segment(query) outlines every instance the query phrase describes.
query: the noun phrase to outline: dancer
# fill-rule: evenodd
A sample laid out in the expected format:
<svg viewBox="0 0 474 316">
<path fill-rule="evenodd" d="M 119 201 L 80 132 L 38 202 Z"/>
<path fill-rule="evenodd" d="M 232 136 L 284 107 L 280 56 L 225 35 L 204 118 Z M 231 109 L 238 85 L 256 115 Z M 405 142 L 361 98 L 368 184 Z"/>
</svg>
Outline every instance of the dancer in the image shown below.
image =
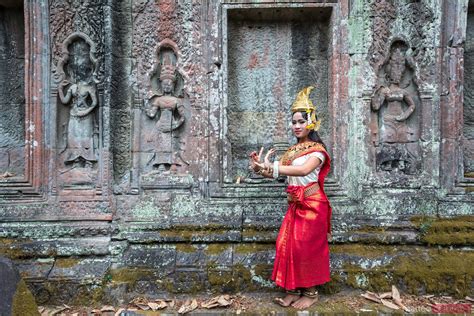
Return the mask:
<svg viewBox="0 0 474 316">
<path fill-rule="evenodd" d="M 261 162 L 263 148 L 258 155 L 255 151 L 250 154 L 250 168 L 262 176 L 276 179 L 280 175 L 288 175 L 288 209 L 279 232 L 276 243 L 276 254 L 272 278 L 276 285 L 286 290 L 286 296 L 282 298 L 275 298 L 276 302 L 285 307 L 292 306 L 298 309 L 305 309 L 311 306 L 317 301 L 318 295 L 315 285 L 320 285 L 330 281 L 328 239 L 330 232 L 331 207 L 324 191 L 324 180 L 330 169 L 330 159 L 325 145 L 319 136 L 317 131 L 322 121 L 317 119 L 316 108 L 308 97 L 314 87 L 307 87 L 298 93 L 297 97 L 291 108 L 292 113 L 292 131 L 298 140 L 297 144 L 290 147 L 279 161 L 270 162 L 269 157 L 274 154 L 274 149 L 269 150 Z"/>
</svg>

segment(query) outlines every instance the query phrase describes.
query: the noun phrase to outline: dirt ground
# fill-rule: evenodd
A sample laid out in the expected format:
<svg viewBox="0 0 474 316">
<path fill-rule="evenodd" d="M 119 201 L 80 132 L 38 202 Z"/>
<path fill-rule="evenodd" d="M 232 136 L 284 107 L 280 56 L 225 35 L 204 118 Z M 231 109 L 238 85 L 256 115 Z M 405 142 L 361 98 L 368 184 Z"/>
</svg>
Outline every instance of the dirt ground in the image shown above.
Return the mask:
<svg viewBox="0 0 474 316">
<path fill-rule="evenodd" d="M 373 293 L 361 291 L 344 291 L 337 294 L 329 295 L 321 295 L 318 302 L 306 311 L 299 311 L 291 307 L 281 307 L 272 300 L 276 297 L 284 295 L 277 293 L 241 293 L 233 295 L 222 295 L 178 296 L 162 298 L 152 298 L 138 297 L 125 306 L 95 306 L 91 307 L 73 306 L 42 306 L 38 308 L 42 316 L 51 315 L 69 315 L 80 316 L 84 315 L 123 316 L 145 315 L 149 316 L 156 315 L 177 315 L 181 314 L 192 315 L 299 315 L 344 314 L 362 314 L 366 315 L 375 314 L 435 314 L 439 313 L 448 314 L 474 314 L 473 298 L 456 299 L 452 297 L 431 295 L 417 296 L 400 294 L 399 305 L 395 304 L 395 299 L 390 293 Z"/>
</svg>

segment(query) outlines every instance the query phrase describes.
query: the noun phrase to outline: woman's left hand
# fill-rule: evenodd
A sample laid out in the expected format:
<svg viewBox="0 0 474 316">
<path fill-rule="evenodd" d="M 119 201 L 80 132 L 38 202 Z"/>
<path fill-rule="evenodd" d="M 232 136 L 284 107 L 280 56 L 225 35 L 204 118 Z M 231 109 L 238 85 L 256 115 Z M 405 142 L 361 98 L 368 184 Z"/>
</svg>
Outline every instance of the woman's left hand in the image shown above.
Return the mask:
<svg viewBox="0 0 474 316">
<path fill-rule="evenodd" d="M 275 149 L 273 148 L 271 148 L 267 153 L 264 158 L 264 164 L 266 165 L 270 165 L 271 163 L 269 159 L 271 155 L 272 156 L 275 152 Z"/>
</svg>

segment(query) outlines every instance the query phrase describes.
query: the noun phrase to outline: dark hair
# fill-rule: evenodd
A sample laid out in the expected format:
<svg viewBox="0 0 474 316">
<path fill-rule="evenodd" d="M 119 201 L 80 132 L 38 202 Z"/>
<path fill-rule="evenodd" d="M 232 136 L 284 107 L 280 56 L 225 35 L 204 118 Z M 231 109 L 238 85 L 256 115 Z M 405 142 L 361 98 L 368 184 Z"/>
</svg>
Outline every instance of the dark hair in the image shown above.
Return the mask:
<svg viewBox="0 0 474 316">
<path fill-rule="evenodd" d="M 325 149 L 327 149 L 325 144 L 319 135 L 317 131 L 313 130 L 312 129 L 308 135 L 308 138 L 313 141 L 322 144 Z M 300 112 L 305 120 L 308 121 L 308 113 L 301 111 L 303 112 Z"/>
</svg>

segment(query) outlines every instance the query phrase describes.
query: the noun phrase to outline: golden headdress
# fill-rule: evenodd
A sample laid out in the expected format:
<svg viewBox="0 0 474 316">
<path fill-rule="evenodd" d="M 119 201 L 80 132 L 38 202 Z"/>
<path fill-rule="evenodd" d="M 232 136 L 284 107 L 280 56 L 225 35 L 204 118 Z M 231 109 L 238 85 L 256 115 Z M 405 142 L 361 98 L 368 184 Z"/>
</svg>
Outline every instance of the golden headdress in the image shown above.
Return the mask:
<svg viewBox="0 0 474 316">
<path fill-rule="evenodd" d="M 292 113 L 299 112 L 306 112 L 308 115 L 308 122 L 307 129 L 311 129 L 317 131 L 320 127 L 321 119 L 317 120 L 316 109 L 309 97 L 311 92 L 315 88 L 312 86 L 308 86 L 300 91 L 297 95 L 296 99 L 292 105 L 291 109 Z"/>
</svg>

